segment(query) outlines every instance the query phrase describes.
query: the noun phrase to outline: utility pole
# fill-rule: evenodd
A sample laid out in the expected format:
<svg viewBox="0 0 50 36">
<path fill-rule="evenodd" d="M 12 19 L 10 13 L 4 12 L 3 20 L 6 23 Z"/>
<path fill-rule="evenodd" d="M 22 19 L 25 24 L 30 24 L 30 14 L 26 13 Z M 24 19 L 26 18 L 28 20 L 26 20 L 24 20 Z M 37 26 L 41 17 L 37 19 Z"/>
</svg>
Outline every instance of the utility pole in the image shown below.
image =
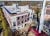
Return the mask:
<svg viewBox="0 0 50 36">
<path fill-rule="evenodd" d="M 39 32 L 40 34 L 43 29 L 44 21 L 44 17 L 46 12 L 45 12 L 46 0 L 43 0 L 43 5 L 41 14 L 40 21 L 39 30 Z"/>
</svg>

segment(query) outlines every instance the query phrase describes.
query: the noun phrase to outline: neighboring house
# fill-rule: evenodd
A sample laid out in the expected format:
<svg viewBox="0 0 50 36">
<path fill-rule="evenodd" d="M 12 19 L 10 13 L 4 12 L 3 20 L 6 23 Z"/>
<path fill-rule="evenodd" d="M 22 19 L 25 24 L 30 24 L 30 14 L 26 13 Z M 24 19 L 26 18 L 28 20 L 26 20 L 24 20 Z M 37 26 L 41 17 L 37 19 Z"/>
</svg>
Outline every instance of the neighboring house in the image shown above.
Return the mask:
<svg viewBox="0 0 50 36">
<path fill-rule="evenodd" d="M 44 30 L 43 28 L 44 32 L 47 32 L 45 33 L 50 34 L 50 6 L 49 4 L 46 8 L 45 18 L 44 25 Z"/>
<path fill-rule="evenodd" d="M 3 7 L 3 12 L 8 22 L 11 29 L 17 30 L 23 28 L 24 28 L 25 24 L 30 23 L 31 23 L 31 22 L 33 18 L 33 12 L 31 8 L 30 10 L 28 5 L 23 6 L 19 6 L 15 4 L 12 6 L 3 6 L 2 9 Z"/>
</svg>

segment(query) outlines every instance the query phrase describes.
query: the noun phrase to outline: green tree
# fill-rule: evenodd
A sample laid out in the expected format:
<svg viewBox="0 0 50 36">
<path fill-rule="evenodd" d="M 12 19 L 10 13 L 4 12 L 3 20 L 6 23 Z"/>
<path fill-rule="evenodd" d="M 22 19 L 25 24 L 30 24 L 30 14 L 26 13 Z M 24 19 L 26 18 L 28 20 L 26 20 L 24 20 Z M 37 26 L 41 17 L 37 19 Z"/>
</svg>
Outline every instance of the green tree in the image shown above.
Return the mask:
<svg viewBox="0 0 50 36">
<path fill-rule="evenodd" d="M 39 30 L 39 18 L 40 8 L 37 7 L 34 9 L 37 16 L 38 28 Z"/>
<path fill-rule="evenodd" d="M 9 28 L 7 24 L 8 24 L 5 18 L 1 8 L 0 9 L 0 17 L 1 21 L 0 24 L 3 26 L 1 26 L 3 29 L 3 36 L 10 36 L 9 33 L 9 31 L 11 35 L 11 33 L 10 28 Z"/>
</svg>

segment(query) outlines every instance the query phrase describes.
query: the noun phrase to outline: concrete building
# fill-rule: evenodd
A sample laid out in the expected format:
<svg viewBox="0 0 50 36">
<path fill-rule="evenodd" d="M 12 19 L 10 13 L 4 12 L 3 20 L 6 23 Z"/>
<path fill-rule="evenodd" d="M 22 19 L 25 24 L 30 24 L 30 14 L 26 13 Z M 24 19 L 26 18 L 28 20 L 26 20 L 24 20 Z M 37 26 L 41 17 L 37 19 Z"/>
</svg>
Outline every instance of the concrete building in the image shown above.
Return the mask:
<svg viewBox="0 0 50 36">
<path fill-rule="evenodd" d="M 31 22 L 33 18 L 33 12 L 34 12 L 31 8 L 30 10 L 28 5 L 22 6 L 18 6 L 18 3 L 17 5 L 15 4 L 11 6 L 3 6 L 2 8 L 5 16 L 9 24 L 10 28 L 16 30 L 24 28 L 25 24 L 30 23 L 31 23 Z"/>
<path fill-rule="evenodd" d="M 50 5 L 47 5 L 46 9 L 45 13 L 46 11 L 45 16 L 44 26 L 43 31 L 46 32 L 48 34 L 50 34 Z"/>
</svg>

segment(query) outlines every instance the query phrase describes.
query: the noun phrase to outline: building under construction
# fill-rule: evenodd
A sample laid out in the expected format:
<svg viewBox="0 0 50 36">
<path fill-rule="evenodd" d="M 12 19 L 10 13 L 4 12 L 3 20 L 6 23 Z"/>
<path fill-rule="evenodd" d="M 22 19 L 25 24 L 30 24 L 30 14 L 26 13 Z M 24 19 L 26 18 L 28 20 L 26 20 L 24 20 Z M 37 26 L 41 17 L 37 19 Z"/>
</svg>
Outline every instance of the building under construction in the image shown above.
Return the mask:
<svg viewBox="0 0 50 36">
<path fill-rule="evenodd" d="M 0 23 L 1 21 L 0 26 L 0 28 L 1 32 L 0 30 L 1 34 L 0 32 L 1 36 L 3 35 L 4 36 L 50 36 L 50 19 L 49 21 L 50 17 L 50 1 L 48 0 L 47 1 L 45 0 L 44 1 L 40 0 L 34 0 L 32 1 L 6 1 L 0 2 L 0 8 L 1 6 L 0 10 L 1 8 L 0 13 Z"/>
</svg>

